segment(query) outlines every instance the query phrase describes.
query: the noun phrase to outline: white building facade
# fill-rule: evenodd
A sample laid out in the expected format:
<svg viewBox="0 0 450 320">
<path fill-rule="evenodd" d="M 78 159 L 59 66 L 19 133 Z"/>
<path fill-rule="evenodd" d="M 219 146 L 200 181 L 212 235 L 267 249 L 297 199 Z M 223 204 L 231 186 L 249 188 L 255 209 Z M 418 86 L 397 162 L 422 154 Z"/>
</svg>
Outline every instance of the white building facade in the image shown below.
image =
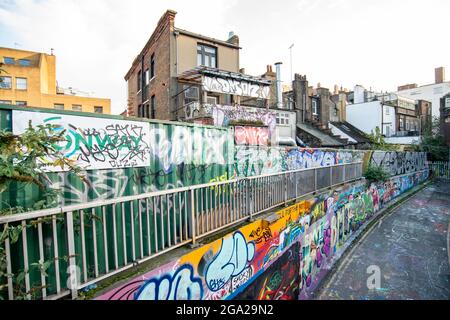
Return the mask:
<svg viewBox="0 0 450 320">
<path fill-rule="evenodd" d="M 393 136 L 396 132 L 396 121 L 395 108 L 391 106 L 385 105 L 380 101 L 372 101 L 368 102 L 358 103 L 347 105 L 346 110 L 346 120 L 355 127 L 368 134 L 375 132 L 377 126 L 380 130 L 381 134 L 387 137 Z"/>
<path fill-rule="evenodd" d="M 405 90 L 398 91 L 397 93 L 401 96 L 416 100 L 424 100 L 432 102 L 432 117 L 439 117 L 440 115 L 439 111 L 440 103 L 440 98 L 441 98 L 450 92 L 450 82 L 442 82 L 444 83 L 431 84 Z"/>
</svg>

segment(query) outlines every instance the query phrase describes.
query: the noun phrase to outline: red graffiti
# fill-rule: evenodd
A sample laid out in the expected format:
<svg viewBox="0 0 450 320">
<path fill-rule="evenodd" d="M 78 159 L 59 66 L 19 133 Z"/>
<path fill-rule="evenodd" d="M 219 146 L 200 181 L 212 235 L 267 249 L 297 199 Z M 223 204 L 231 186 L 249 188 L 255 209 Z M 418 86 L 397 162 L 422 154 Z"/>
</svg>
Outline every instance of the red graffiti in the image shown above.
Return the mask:
<svg viewBox="0 0 450 320">
<path fill-rule="evenodd" d="M 263 145 L 267 146 L 269 142 L 269 131 L 268 127 L 253 127 L 235 126 L 235 143 L 238 145 Z"/>
</svg>

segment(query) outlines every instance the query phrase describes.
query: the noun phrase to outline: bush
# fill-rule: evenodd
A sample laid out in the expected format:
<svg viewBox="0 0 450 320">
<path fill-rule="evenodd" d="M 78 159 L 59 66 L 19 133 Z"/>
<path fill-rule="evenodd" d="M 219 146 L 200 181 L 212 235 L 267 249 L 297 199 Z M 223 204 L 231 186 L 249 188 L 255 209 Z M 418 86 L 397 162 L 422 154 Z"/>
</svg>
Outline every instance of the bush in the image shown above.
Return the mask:
<svg viewBox="0 0 450 320">
<path fill-rule="evenodd" d="M 364 176 L 369 183 L 376 182 L 383 182 L 389 179 L 390 178 L 390 174 L 381 167 L 370 165 L 366 170 L 364 174 Z"/>
</svg>

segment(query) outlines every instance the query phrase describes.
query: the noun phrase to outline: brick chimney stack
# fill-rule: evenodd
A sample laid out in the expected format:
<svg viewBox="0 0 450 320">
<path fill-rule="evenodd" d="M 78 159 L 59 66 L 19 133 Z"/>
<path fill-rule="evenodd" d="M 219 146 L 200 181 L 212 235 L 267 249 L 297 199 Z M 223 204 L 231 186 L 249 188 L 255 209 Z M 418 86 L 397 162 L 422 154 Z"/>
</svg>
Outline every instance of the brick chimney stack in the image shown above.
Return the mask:
<svg viewBox="0 0 450 320">
<path fill-rule="evenodd" d="M 439 68 L 435 68 L 435 84 L 442 83 L 445 81 L 445 71 L 444 67 L 437 67 Z"/>
</svg>

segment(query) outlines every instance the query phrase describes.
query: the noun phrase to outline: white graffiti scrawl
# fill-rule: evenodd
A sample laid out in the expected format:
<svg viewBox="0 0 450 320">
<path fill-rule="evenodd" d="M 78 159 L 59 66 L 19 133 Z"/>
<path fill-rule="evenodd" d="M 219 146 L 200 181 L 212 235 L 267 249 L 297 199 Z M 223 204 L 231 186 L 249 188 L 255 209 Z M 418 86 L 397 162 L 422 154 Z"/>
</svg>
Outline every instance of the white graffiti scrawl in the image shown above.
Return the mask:
<svg viewBox="0 0 450 320">
<path fill-rule="evenodd" d="M 238 231 L 231 236 L 222 239 L 222 244 L 219 251 L 207 268 L 205 277 L 208 288 L 212 291 L 218 291 L 227 285 L 231 285 L 231 291 L 235 290 L 243 283 L 252 276 L 252 271 L 248 264 L 253 258 L 255 254 L 255 245 L 252 241 L 248 243 L 242 233 Z"/>
<path fill-rule="evenodd" d="M 232 79 L 224 79 L 216 77 L 203 76 L 202 82 L 203 88 L 206 91 L 229 94 L 241 96 L 245 96 L 264 99 L 270 99 L 270 86 L 247 82 L 248 81 L 239 81 Z"/>
</svg>

